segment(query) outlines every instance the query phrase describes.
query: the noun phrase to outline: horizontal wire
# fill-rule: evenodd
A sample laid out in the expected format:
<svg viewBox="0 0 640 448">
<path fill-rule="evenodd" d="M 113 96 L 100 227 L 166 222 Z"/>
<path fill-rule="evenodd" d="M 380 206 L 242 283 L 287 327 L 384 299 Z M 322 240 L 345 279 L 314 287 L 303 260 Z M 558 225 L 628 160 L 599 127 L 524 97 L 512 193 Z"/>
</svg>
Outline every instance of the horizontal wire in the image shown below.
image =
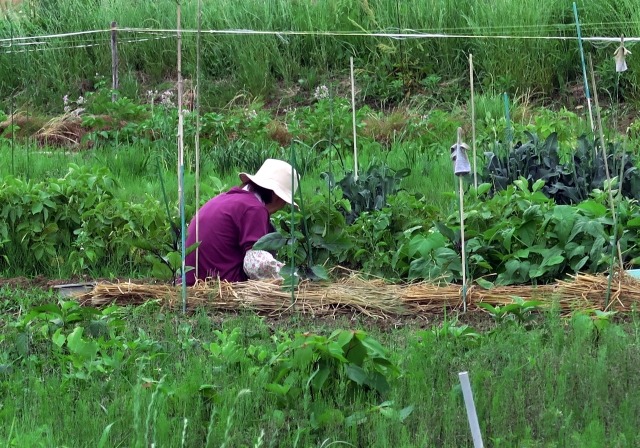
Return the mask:
<svg viewBox="0 0 640 448">
<path fill-rule="evenodd" d="M 31 52 L 45 51 L 54 50 L 60 50 L 78 48 L 84 48 L 102 46 L 109 44 L 109 40 L 97 43 L 81 44 L 68 46 L 48 47 L 41 47 L 30 49 L 13 50 L 5 51 L 0 54 L 11 54 Z M 125 43 L 133 43 L 172 38 L 174 36 L 166 36 L 162 37 L 137 39 L 118 40 L 118 44 Z"/>
<path fill-rule="evenodd" d="M 506 40 L 511 39 L 546 40 L 575 40 L 576 36 L 550 36 L 487 34 L 481 35 L 467 34 L 401 32 L 392 33 L 380 31 L 376 32 L 348 31 L 299 31 L 287 30 L 279 31 L 244 29 L 203 30 L 181 29 L 180 32 L 184 34 L 193 34 L 197 33 L 217 35 L 259 35 L 292 36 L 363 37 L 374 37 L 398 39 L 498 39 Z M 41 40 L 90 34 L 111 33 L 112 29 L 104 29 L 60 34 L 37 36 L 25 36 L 0 39 L 0 43 L 16 43 L 16 41 L 33 40 Z M 178 34 L 178 29 L 121 28 L 116 28 L 117 32 L 138 33 L 149 33 Z M 612 42 L 619 41 L 621 37 L 595 37 L 583 36 L 581 40 L 591 42 Z M 640 37 L 625 37 L 625 42 L 635 42 L 640 41 Z"/>
</svg>

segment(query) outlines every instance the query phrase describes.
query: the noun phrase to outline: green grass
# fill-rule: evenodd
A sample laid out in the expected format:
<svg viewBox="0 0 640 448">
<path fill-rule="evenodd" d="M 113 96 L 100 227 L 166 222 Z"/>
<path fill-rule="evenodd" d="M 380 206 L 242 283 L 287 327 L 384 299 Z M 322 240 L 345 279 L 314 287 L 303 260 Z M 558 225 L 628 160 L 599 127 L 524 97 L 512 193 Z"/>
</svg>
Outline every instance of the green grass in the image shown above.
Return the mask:
<svg viewBox="0 0 640 448">
<path fill-rule="evenodd" d="M 413 324 L 391 330 L 370 321 L 315 320 L 299 317 L 269 320 L 249 314 L 209 316 L 202 311 L 185 317 L 151 305 L 118 309 L 108 323 L 112 336 L 95 339 L 102 347 L 116 340 L 129 344 L 120 365 L 107 373 L 93 372 L 87 380 L 64 377 L 75 369 L 62 357 L 44 328 L 52 325 L 36 319 L 31 327 L 19 325 L 33 305 L 56 302 L 54 296 L 34 290 L 0 289 L 0 328 L 0 440 L 4 446 L 37 447 L 60 446 L 89 447 L 132 446 L 279 446 L 320 447 L 339 440 L 357 446 L 380 447 L 472 447 L 457 372 L 469 371 L 485 445 L 500 447 L 602 446 L 631 447 L 640 443 L 636 423 L 640 417 L 640 374 L 637 368 L 640 357 L 640 326 L 635 315 L 597 331 L 589 318 L 560 319 L 556 314 L 541 315 L 533 329 L 527 330 L 514 322 L 497 327 L 473 314 L 448 317 L 448 325 L 480 324 L 486 329 L 476 338 L 453 337 L 453 332 L 441 331 L 436 339 L 429 339 L 433 326 L 422 331 Z M 343 327 L 364 329 L 390 351 L 390 358 L 403 372 L 386 395 L 365 392 L 349 398 L 340 387 L 284 405 L 264 388 L 270 380 L 263 369 L 266 364 L 254 360 L 234 365 L 211 357 L 206 348 L 212 342 L 221 343 L 217 329 L 228 335 L 235 327 L 240 330 L 239 348 L 260 347 L 272 355 L 292 332 L 314 331 L 324 334 Z M 401 423 L 385 416 L 374 407 L 388 400 L 398 409 L 414 405 L 414 411 Z M 366 420 L 350 428 L 338 417 L 369 410 Z M 333 407 L 335 417 L 315 427 L 313 417 Z M 25 348 L 23 333 L 30 339 Z M 97 444 L 106 432 L 105 443 Z M 147 352 L 138 348 L 146 343 Z"/>
<path fill-rule="evenodd" d="M 468 54 L 473 52 L 477 84 L 486 92 L 506 90 L 515 95 L 531 91 L 547 99 L 554 92 L 563 92 L 568 82 L 581 82 L 580 60 L 577 42 L 525 39 L 518 36 L 576 36 L 572 2 L 502 0 L 488 4 L 477 2 L 399 0 L 334 0 L 322 2 L 292 2 L 288 0 L 246 1 L 214 0 L 206 4 L 202 17 L 204 29 L 240 29 L 322 31 L 394 31 L 398 29 L 477 36 L 514 35 L 515 39 L 417 39 L 400 41 L 386 38 L 349 37 L 215 35 L 205 34 L 202 39 L 203 104 L 208 107 L 224 105 L 241 92 L 251 97 L 279 95 L 278 83 L 285 86 L 295 95 L 308 95 L 318 85 L 337 75 L 343 79 L 348 72 L 349 56 L 355 56 L 358 82 L 363 96 L 379 103 L 400 101 L 407 93 L 432 95 L 428 86 L 430 77 L 457 84 L 456 96 L 467 97 Z M 92 87 L 96 77 L 109 80 L 111 64 L 108 33 L 53 39 L 49 50 L 21 53 L 0 52 L 0 94 L 7 110 L 13 98 L 18 105 L 47 110 L 60 109 L 62 96 L 68 93 L 74 97 Z M 97 7 L 81 0 L 62 0 L 55 2 L 35 2 L 23 5 L 24 14 L 12 13 L 0 23 L 0 38 L 109 28 L 114 19 L 122 27 L 141 27 L 171 29 L 176 28 L 176 3 L 171 0 L 132 2 L 117 0 Z M 149 35 L 120 33 L 120 88 L 128 97 L 143 96 L 148 88 L 164 88 L 175 83 L 176 45 L 174 38 L 131 43 L 125 40 L 143 38 Z M 602 2 L 577 2 L 585 36 L 634 36 L 639 33 L 636 2 L 607 0 Z M 610 47 L 602 48 L 585 43 L 586 51 L 593 53 L 595 65 L 601 68 L 604 84 L 610 84 L 614 74 Z M 196 38 L 188 33 L 184 38 L 183 62 L 185 79 L 195 78 Z M 637 57 L 629 59 L 630 70 L 622 76 L 628 83 L 627 98 L 637 98 Z M 197 1 L 182 2 L 183 28 L 196 29 Z M 92 47 L 69 48 L 83 44 L 97 45 Z"/>
</svg>

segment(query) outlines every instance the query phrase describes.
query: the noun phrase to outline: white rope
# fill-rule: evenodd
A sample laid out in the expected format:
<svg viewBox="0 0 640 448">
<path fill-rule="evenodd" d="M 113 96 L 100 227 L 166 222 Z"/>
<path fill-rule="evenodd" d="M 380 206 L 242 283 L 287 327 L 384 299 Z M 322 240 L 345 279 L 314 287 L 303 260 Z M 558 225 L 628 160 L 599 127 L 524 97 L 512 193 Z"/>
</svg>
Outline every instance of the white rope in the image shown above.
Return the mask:
<svg viewBox="0 0 640 448">
<path fill-rule="evenodd" d="M 1 52 L 0 54 L 11 54 L 42 51 L 71 49 L 76 48 L 86 48 L 107 45 L 109 44 L 109 40 L 103 40 L 103 41 L 96 43 L 72 45 L 68 46 L 46 47 L 37 47 L 32 49 L 10 50 Z M 162 40 L 171 38 L 174 36 L 164 36 L 162 37 L 151 38 L 133 39 L 119 40 L 117 44 L 126 43 L 133 43 L 157 40 Z M 38 42 L 36 43 L 24 43 L 15 46 L 19 47 L 24 47 L 32 45 L 47 45 L 47 42 Z M 13 46 L 8 46 L 6 48 L 10 48 Z"/>
<path fill-rule="evenodd" d="M 278 31 L 243 29 L 225 29 L 223 30 L 201 30 L 201 33 L 216 35 L 262 35 L 285 36 L 367 37 L 373 37 L 399 39 L 486 39 L 515 40 L 519 39 L 528 40 L 553 40 L 568 41 L 575 40 L 577 36 L 543 36 L 521 35 L 495 35 L 487 34 L 483 35 L 465 34 L 430 33 L 406 32 L 399 32 L 395 33 L 387 32 L 336 31 L 298 31 L 288 30 Z M 48 35 L 5 38 L 0 39 L 0 43 L 28 40 L 41 40 L 90 34 L 111 33 L 110 29 Z M 118 28 L 118 32 L 149 33 L 162 33 L 176 35 L 177 29 L 125 28 Z M 583 37 L 581 40 L 591 42 L 619 42 L 619 37 Z M 640 42 L 640 37 L 625 37 L 625 43 Z M 195 34 L 199 30 L 187 29 L 179 30 L 184 34 Z"/>
</svg>

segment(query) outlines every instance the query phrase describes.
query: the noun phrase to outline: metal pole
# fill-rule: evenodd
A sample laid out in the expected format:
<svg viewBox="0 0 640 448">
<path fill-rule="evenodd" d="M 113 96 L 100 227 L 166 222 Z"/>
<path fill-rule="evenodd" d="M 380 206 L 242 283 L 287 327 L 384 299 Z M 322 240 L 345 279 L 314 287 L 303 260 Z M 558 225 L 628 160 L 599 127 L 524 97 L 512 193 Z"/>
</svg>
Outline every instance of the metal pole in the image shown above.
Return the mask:
<svg viewBox="0 0 640 448">
<path fill-rule="evenodd" d="M 184 130 L 183 101 L 182 57 L 181 6 L 181 5 L 178 1 L 177 8 L 177 66 L 178 88 L 178 180 L 178 190 L 181 225 L 181 274 L 182 280 L 181 284 L 182 296 L 182 311 L 186 314 L 186 300 L 187 296 L 186 273 L 186 246 L 186 234 L 184 194 Z"/>
<path fill-rule="evenodd" d="M 474 187 L 477 191 L 478 185 L 477 172 L 476 137 L 475 114 L 474 86 L 473 56 L 470 53 L 469 56 L 470 78 L 471 105 L 471 112 L 472 134 L 473 165 L 474 177 Z"/>
<path fill-rule="evenodd" d="M 198 0 L 197 27 L 196 58 L 196 75 L 195 98 L 196 127 L 195 140 L 195 203 L 195 240 L 199 243 L 199 219 L 200 197 L 200 108 L 200 78 L 201 56 L 201 39 L 202 17 L 202 1 Z M 196 246 L 195 259 L 195 277 L 198 278 L 199 272 L 198 266 L 199 264 L 199 248 Z"/>
<path fill-rule="evenodd" d="M 119 87 L 119 78 L 118 74 L 119 62 L 117 44 L 117 22 L 113 21 L 111 24 L 111 45 L 112 67 L 112 102 L 116 102 L 117 96 L 116 92 Z"/>
<path fill-rule="evenodd" d="M 357 182 L 358 178 L 358 162 L 357 143 L 356 120 L 355 88 L 354 72 L 354 68 L 353 57 L 350 57 L 350 66 L 351 88 L 352 111 L 353 131 L 353 140 L 354 162 L 354 178 Z"/>
<path fill-rule="evenodd" d="M 587 101 L 590 122 L 592 133 L 595 133 L 595 128 L 592 109 L 591 99 L 587 77 L 587 71 L 586 66 L 583 46 L 582 42 L 581 29 L 579 20 L 578 16 L 577 7 L 575 2 L 573 2 L 573 8 L 576 24 L 578 41 L 581 59 L 583 75 L 584 88 Z"/>
</svg>

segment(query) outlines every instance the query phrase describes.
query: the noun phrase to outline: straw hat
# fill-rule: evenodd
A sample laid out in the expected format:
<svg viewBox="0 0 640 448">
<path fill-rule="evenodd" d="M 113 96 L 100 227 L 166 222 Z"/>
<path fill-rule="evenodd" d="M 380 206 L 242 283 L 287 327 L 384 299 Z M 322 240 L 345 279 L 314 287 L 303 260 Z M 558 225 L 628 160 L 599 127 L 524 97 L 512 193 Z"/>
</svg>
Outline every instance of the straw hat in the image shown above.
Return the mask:
<svg viewBox="0 0 640 448">
<path fill-rule="evenodd" d="M 244 172 L 239 174 L 240 180 L 244 183 L 251 181 L 259 186 L 273 191 L 279 197 L 286 202 L 297 206 L 293 200 L 293 198 L 298 187 L 298 174 L 289 163 L 275 159 L 267 159 L 253 176 Z M 292 179 L 293 181 L 293 190 L 292 187 Z"/>
</svg>

